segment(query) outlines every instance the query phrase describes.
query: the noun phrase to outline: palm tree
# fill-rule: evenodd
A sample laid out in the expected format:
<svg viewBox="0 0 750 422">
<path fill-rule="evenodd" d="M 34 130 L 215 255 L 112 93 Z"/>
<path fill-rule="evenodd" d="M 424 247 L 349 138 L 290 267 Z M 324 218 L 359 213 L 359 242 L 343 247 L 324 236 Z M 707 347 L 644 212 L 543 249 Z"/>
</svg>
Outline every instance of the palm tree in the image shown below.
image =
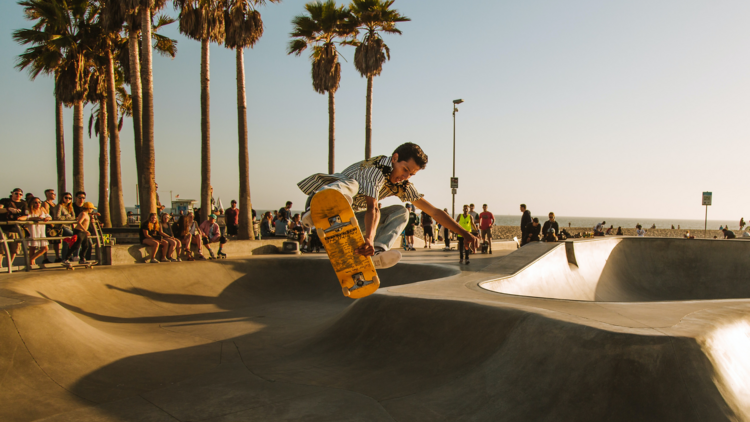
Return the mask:
<svg viewBox="0 0 750 422">
<path fill-rule="evenodd" d="M 26 19 L 36 22 L 32 28 L 14 31 L 12 39 L 23 45 L 33 45 L 20 55 L 16 67 L 20 70 L 28 69 L 31 79 L 35 80 L 40 74 L 53 75 L 56 85 L 58 78 L 57 72 L 63 58 L 65 45 L 60 40 L 68 40 L 69 35 L 68 31 L 73 28 L 70 21 L 70 15 L 62 3 L 52 0 L 31 0 L 19 2 L 19 5 L 23 6 Z M 56 142 L 57 180 L 57 189 L 60 194 L 67 190 L 65 164 L 63 113 L 63 102 L 55 95 Z"/>
<path fill-rule="evenodd" d="M 127 47 L 122 47 L 118 59 L 126 80 L 130 87 L 132 96 L 130 114 L 133 118 L 136 164 L 138 177 L 141 217 L 145 220 L 150 212 L 156 212 L 156 205 L 154 181 L 155 177 L 155 165 L 153 121 L 153 100 L 152 43 L 155 38 L 157 52 L 175 57 L 177 41 L 152 33 L 159 27 L 172 23 L 174 20 L 165 16 L 159 16 L 157 25 L 153 28 L 152 15 L 166 5 L 166 0 L 99 0 L 105 5 L 102 16 L 106 29 L 119 31 L 125 22 L 128 35 Z M 143 52 L 142 60 L 139 53 Z"/>
<path fill-rule="evenodd" d="M 389 9 L 395 0 L 352 0 L 350 7 L 351 13 L 355 17 L 358 28 L 365 31 L 362 40 L 355 42 L 356 46 L 354 60 L 355 67 L 362 76 L 367 78 L 366 111 L 365 160 L 371 158 L 372 110 L 373 78 L 381 73 L 384 62 L 390 59 L 390 50 L 381 37 L 380 32 L 395 34 L 401 34 L 400 30 L 396 28 L 396 23 L 410 21 L 410 19 L 400 14 L 395 10 Z"/>
<path fill-rule="evenodd" d="M 88 102 L 98 104 L 93 110 L 89 120 L 88 130 L 89 138 L 92 136 L 92 126 L 99 139 L 99 188 L 98 192 L 99 200 L 98 205 L 99 219 L 103 226 L 107 228 L 112 227 L 111 219 L 109 193 L 110 193 L 109 178 L 109 162 L 107 136 L 107 90 L 106 71 L 104 63 L 101 63 L 101 57 L 94 57 L 95 66 L 93 66 L 86 98 Z"/>
<path fill-rule="evenodd" d="M 329 129 L 329 144 L 328 173 L 334 173 L 335 125 L 335 109 L 334 96 L 340 82 L 340 64 L 338 60 L 338 52 L 335 45 L 336 41 L 355 35 L 357 30 L 348 9 L 343 6 L 336 6 L 335 0 L 328 0 L 324 3 L 316 1 L 304 5 L 308 15 L 299 15 L 292 20 L 293 30 L 290 36 L 294 39 L 289 43 L 288 54 L 294 54 L 298 56 L 309 46 L 312 50 L 311 56 L 312 64 L 312 80 L 314 90 L 321 94 L 328 93 Z"/>
<path fill-rule="evenodd" d="M 190 38 L 201 42 L 201 178 L 201 219 L 206 220 L 211 210 L 211 185 L 210 178 L 211 174 L 210 151 L 210 96 L 209 83 L 210 77 L 209 66 L 209 45 L 211 41 L 221 44 L 225 37 L 223 0 L 174 0 L 175 7 L 179 12 L 179 28 L 180 32 Z"/>
<path fill-rule="evenodd" d="M 264 4 L 265 0 L 233 0 L 227 7 L 225 16 L 226 38 L 226 47 L 235 49 L 236 53 L 238 126 L 239 154 L 239 178 L 240 194 L 239 201 L 240 209 L 238 239 L 254 239 L 252 220 L 252 204 L 250 194 L 249 171 L 249 158 L 247 128 L 247 114 L 244 63 L 244 48 L 251 47 L 259 40 L 263 33 L 263 24 L 260 13 L 256 10 L 257 6 Z M 282 0 L 268 0 L 274 4 Z"/>
</svg>

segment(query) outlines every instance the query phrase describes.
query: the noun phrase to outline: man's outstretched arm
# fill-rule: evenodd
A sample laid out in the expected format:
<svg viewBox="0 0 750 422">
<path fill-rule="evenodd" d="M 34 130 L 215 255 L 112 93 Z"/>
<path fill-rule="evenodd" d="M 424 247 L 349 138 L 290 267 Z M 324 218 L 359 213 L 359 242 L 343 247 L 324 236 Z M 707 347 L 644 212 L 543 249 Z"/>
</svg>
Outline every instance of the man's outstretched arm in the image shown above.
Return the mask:
<svg viewBox="0 0 750 422">
<path fill-rule="evenodd" d="M 445 212 L 437 208 L 426 200 L 423 198 L 419 198 L 421 199 L 411 202 L 417 207 L 429 215 L 434 216 L 435 220 L 444 227 L 455 233 L 459 234 L 464 238 L 467 247 L 475 252 L 480 240 L 464 229 Z"/>
<path fill-rule="evenodd" d="M 365 243 L 361 247 L 356 249 L 355 253 L 365 256 L 371 256 L 375 254 L 374 244 L 374 240 L 378 223 L 380 220 L 380 210 L 377 206 L 377 199 L 375 198 L 365 196 L 367 207 L 364 218 L 365 222 L 364 239 Z"/>
</svg>

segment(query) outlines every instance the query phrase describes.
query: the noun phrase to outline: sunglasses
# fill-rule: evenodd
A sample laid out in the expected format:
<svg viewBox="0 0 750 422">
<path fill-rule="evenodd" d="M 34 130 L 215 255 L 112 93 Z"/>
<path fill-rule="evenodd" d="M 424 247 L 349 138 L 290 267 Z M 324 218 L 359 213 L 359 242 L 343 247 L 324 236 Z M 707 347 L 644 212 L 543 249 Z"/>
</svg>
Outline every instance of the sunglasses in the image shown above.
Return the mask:
<svg viewBox="0 0 750 422">
<path fill-rule="evenodd" d="M 86 199 L 86 197 L 84 196 L 79 196 L 76 198 L 81 199 Z"/>
<path fill-rule="evenodd" d="M 69 200 L 73 198 L 70 196 L 66 196 L 62 198 L 65 200 Z"/>
<path fill-rule="evenodd" d="M 13 195 L 17 195 L 22 196 L 23 194 L 23 192 L 13 192 Z"/>
</svg>

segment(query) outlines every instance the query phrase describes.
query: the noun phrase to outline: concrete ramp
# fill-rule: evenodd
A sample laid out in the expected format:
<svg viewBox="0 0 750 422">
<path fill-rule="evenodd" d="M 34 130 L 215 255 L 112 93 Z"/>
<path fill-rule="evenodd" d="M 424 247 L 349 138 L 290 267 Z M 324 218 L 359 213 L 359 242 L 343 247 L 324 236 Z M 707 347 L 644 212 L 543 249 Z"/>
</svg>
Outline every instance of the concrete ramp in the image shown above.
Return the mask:
<svg viewBox="0 0 750 422">
<path fill-rule="evenodd" d="M 558 245 L 537 259 L 521 271 L 510 276 L 484 282 L 480 285 L 486 289 L 507 294 L 586 301 L 619 302 L 638 302 L 750 298 L 750 242 L 659 238 L 609 238 L 586 241 L 571 241 Z"/>
<path fill-rule="evenodd" d="M 595 254 L 615 254 L 619 241 L 580 254 L 581 263 L 570 263 L 564 246 L 532 245 L 505 257 L 477 256 L 471 267 L 441 264 L 402 264 L 381 272 L 382 288 L 374 295 L 354 301 L 342 296 L 328 260 L 301 256 L 101 268 L 88 271 L 38 272 L 7 277 L 0 286 L 0 421 L 497 421 L 714 421 L 747 419 L 750 411 L 747 389 L 742 380 L 750 379 L 745 344 L 735 341 L 750 335 L 748 302 L 666 305 L 658 313 L 653 305 L 573 302 L 497 294 L 476 286 L 493 278 L 503 266 L 531 262 L 515 274 L 540 287 L 562 284 L 557 294 L 599 295 L 597 285 L 583 283 L 597 271 L 605 275 L 610 259 L 597 270 Z M 411 256 L 442 256 L 454 263 L 455 253 L 421 252 Z M 577 275 L 566 278 L 553 274 L 560 266 Z"/>
</svg>

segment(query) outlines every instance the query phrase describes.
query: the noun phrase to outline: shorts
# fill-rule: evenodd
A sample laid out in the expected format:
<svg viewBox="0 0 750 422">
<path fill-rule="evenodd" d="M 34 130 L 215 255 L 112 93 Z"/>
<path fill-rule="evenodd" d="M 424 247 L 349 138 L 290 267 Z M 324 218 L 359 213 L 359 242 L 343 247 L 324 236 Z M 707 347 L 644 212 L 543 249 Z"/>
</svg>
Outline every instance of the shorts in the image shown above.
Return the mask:
<svg viewBox="0 0 750 422">
<path fill-rule="evenodd" d="M 407 226 L 404 231 L 404 234 L 407 236 L 413 236 L 414 234 L 414 228 L 412 227 Z"/>
<path fill-rule="evenodd" d="M 423 227 L 423 229 L 425 236 L 434 237 L 434 233 L 433 226 L 431 225 L 427 225 Z"/>
<path fill-rule="evenodd" d="M 491 228 L 487 228 L 489 229 L 480 229 L 481 233 L 482 238 L 483 237 L 486 235 L 488 235 L 491 239 L 492 235 L 492 231 Z"/>
</svg>

